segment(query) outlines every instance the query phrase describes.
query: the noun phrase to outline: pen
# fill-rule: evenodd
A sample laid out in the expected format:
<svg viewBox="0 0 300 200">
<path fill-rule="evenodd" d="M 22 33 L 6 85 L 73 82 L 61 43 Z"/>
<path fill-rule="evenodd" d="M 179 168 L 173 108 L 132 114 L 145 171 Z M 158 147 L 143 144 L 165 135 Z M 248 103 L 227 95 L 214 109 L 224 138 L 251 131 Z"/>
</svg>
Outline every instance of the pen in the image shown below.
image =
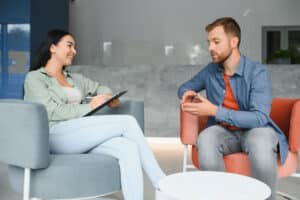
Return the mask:
<svg viewBox="0 0 300 200">
<path fill-rule="evenodd" d="M 196 100 L 195 99 L 199 98 L 198 95 L 199 94 L 192 96 L 192 100 Z"/>
</svg>

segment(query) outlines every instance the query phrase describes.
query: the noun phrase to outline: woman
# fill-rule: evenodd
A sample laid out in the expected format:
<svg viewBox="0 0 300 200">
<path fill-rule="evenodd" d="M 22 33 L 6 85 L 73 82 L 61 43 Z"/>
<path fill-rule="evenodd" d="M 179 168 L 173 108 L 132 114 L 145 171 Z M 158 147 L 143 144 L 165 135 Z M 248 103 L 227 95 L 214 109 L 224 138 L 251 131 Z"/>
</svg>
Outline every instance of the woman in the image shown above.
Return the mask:
<svg viewBox="0 0 300 200">
<path fill-rule="evenodd" d="M 110 155 L 118 159 L 121 173 L 121 182 L 123 195 L 126 200 L 143 200 L 143 177 L 142 168 L 144 169 L 154 187 L 157 188 L 158 181 L 165 176 L 158 164 L 149 146 L 145 140 L 142 131 L 134 118 L 128 115 L 102 115 L 86 117 L 81 116 L 101 104 L 111 96 L 111 90 L 107 87 L 101 85 L 81 75 L 67 72 L 64 68 L 71 64 L 73 59 L 76 54 L 74 37 L 71 34 L 62 30 L 53 30 L 48 33 L 46 40 L 41 45 L 37 52 L 36 57 L 30 70 L 26 77 L 24 87 L 25 91 L 24 100 L 45 104 L 47 110 L 50 126 L 50 149 L 52 153 L 101 153 Z M 83 103 L 84 97 L 93 95 L 90 103 Z M 110 105 L 112 107 L 117 106 L 119 102 L 114 100 Z"/>
</svg>

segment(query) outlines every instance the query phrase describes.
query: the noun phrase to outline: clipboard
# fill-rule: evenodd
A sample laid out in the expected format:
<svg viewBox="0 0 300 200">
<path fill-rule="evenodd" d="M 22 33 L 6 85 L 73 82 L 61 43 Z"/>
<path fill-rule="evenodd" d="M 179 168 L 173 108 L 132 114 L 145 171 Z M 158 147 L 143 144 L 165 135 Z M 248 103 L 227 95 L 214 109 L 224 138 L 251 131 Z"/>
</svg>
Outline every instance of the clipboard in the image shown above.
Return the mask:
<svg viewBox="0 0 300 200">
<path fill-rule="evenodd" d="M 123 90 L 125 91 L 122 91 L 114 95 L 109 99 L 107 100 L 102 104 L 92 110 L 82 116 L 84 117 L 93 115 L 93 114 L 102 108 L 106 106 L 111 102 L 116 99 L 118 99 L 118 98 L 128 92 L 126 91 L 128 90 Z"/>
</svg>

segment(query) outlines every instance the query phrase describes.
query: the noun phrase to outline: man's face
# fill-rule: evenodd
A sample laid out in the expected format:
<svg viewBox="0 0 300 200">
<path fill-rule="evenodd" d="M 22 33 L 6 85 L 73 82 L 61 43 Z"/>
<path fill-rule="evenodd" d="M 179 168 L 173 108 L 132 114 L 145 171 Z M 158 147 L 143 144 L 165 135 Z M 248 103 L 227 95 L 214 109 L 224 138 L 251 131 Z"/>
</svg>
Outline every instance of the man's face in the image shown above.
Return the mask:
<svg viewBox="0 0 300 200">
<path fill-rule="evenodd" d="M 208 33 L 208 48 L 210 52 L 212 60 L 215 63 L 220 64 L 224 63 L 231 54 L 233 49 L 232 42 L 233 37 L 225 33 L 223 28 L 222 26 L 218 26 L 209 32 Z"/>
</svg>

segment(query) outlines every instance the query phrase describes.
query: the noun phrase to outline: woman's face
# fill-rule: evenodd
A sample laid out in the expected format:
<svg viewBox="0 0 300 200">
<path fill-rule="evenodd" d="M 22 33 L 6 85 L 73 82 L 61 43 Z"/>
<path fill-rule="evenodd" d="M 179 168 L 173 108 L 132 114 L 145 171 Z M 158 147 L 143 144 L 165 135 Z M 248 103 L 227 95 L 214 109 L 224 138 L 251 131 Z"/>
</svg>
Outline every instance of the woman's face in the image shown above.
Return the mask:
<svg viewBox="0 0 300 200">
<path fill-rule="evenodd" d="M 51 59 L 55 59 L 63 66 L 69 65 L 72 64 L 73 59 L 76 54 L 75 43 L 74 39 L 71 35 L 67 35 L 63 37 L 62 37 L 60 41 L 55 45 L 56 44 L 52 44 L 50 48 L 51 55 Z"/>
</svg>

